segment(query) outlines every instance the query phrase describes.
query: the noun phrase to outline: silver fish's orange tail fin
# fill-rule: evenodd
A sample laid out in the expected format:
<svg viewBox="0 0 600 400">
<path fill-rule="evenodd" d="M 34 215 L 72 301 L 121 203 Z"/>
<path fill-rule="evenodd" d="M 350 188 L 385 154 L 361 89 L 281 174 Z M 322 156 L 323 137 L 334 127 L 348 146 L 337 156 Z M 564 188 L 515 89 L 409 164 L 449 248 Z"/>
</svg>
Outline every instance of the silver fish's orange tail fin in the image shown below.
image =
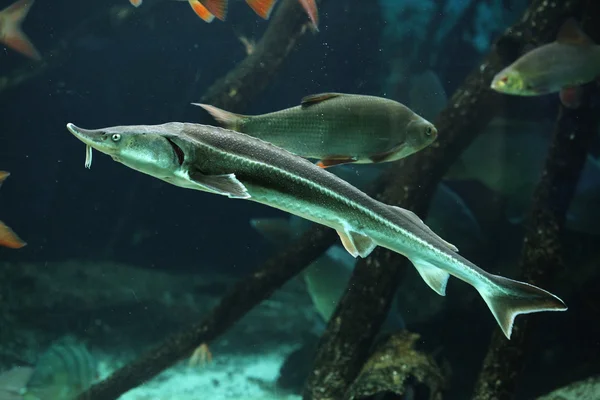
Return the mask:
<svg viewBox="0 0 600 400">
<path fill-rule="evenodd" d="M 566 311 L 567 307 L 561 299 L 554 295 L 542 289 L 532 285 L 495 275 L 489 274 L 488 277 L 490 284 L 476 288 L 488 306 L 501 328 L 506 337 L 510 339 L 515 318 L 521 314 L 525 314 L 548 311 Z"/>
<path fill-rule="evenodd" d="M 203 20 L 208 23 L 210 23 L 214 20 L 215 16 L 198 0 L 188 0 L 188 2 L 195 13 L 199 17 Z"/>
<path fill-rule="evenodd" d="M 264 19 L 269 19 L 271 13 L 276 2 L 276 0 L 246 0 L 246 2 L 253 10 L 259 16 Z"/>
<path fill-rule="evenodd" d="M 201 107 L 207 111 L 217 121 L 225 128 L 237 131 L 241 131 L 241 125 L 244 119 L 248 118 L 247 116 L 226 111 L 210 105 L 198 103 L 192 103 L 193 105 Z"/>
<path fill-rule="evenodd" d="M 10 228 L 1 221 L 0 220 L 0 246 L 8 247 L 9 248 L 18 249 L 23 247 L 27 244 Z"/>
<path fill-rule="evenodd" d="M 30 40 L 21 30 L 21 25 L 35 0 L 19 0 L 0 12 L 2 24 L 0 27 L 0 41 L 9 47 L 34 60 L 40 60 L 41 56 Z"/>
</svg>

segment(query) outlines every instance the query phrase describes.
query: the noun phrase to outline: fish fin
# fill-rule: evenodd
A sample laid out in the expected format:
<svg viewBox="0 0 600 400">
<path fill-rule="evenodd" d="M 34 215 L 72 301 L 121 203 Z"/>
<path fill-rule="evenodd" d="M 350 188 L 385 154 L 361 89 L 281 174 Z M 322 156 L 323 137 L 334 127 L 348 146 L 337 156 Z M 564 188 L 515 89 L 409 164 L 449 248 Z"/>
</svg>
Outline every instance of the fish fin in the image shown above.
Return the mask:
<svg viewBox="0 0 600 400">
<path fill-rule="evenodd" d="M 574 87 L 566 87 L 561 89 L 559 96 L 561 102 L 566 108 L 573 109 L 577 109 L 581 105 L 582 99 L 582 89 L 578 85 Z"/>
<path fill-rule="evenodd" d="M 414 223 L 420 226 L 429 233 L 433 235 L 450 249 L 455 252 L 459 251 L 456 246 L 448 242 L 443 239 L 438 235 L 430 228 L 413 212 L 409 210 L 394 206 L 388 206 L 393 208 L 397 212 L 401 214 Z"/>
<path fill-rule="evenodd" d="M 579 25 L 575 19 L 571 17 L 565 21 L 561 27 L 557 36 L 557 42 L 562 43 L 568 44 L 587 45 L 591 45 L 595 43 L 580 29 Z"/>
<path fill-rule="evenodd" d="M 385 152 L 372 155 L 368 158 L 373 162 L 371 163 L 379 163 L 384 162 L 392 158 L 393 155 L 398 153 L 408 146 L 407 145 L 406 143 L 402 143 L 391 150 Z"/>
<path fill-rule="evenodd" d="M 549 311 L 566 311 L 567 307 L 561 299 L 554 295 L 540 288 L 529 284 L 490 274 L 486 274 L 491 283 L 486 286 L 480 287 L 475 286 L 497 321 L 506 337 L 510 339 L 515 317 L 521 314 Z"/>
<path fill-rule="evenodd" d="M 0 171 L 0 186 L 1 186 L 5 179 L 10 176 L 10 173 L 6 171 Z"/>
<path fill-rule="evenodd" d="M 264 237 L 270 241 L 282 245 L 291 241 L 295 235 L 290 225 L 290 221 L 285 218 L 258 218 L 250 220 L 250 224 Z"/>
<path fill-rule="evenodd" d="M 357 157 L 347 156 L 330 156 L 332 157 L 325 158 L 317 162 L 316 165 L 322 168 L 326 168 L 334 166 L 339 165 L 356 162 L 358 159 Z"/>
<path fill-rule="evenodd" d="M 2 246 L 10 248 L 17 249 L 24 247 L 26 244 L 15 232 L 1 221 L 0 222 L 0 246 Z"/>
<path fill-rule="evenodd" d="M 306 96 L 301 99 L 301 106 L 304 107 L 308 107 L 315 104 L 331 99 L 338 97 L 343 96 L 343 94 L 337 93 L 322 93 L 320 94 L 315 94 Z"/>
<path fill-rule="evenodd" d="M 255 13 L 265 20 L 269 18 L 275 4 L 277 0 L 246 0 L 246 3 L 252 8 Z"/>
<path fill-rule="evenodd" d="M 188 0 L 189 3 L 191 7 L 198 17 L 199 17 L 203 20 L 208 23 L 210 23 L 214 20 L 215 16 L 198 0 Z"/>
<path fill-rule="evenodd" d="M 14 367 L 0 375 L 0 400 L 12 400 L 23 399 L 20 391 L 25 388 L 31 377 L 35 369 L 31 367 Z"/>
<path fill-rule="evenodd" d="M 445 271 L 426 261 L 416 258 L 412 258 L 408 257 L 413 264 L 419 273 L 422 278 L 427 284 L 428 286 L 441 296 L 445 296 L 446 288 L 447 284 L 450 274 Z"/>
<path fill-rule="evenodd" d="M 218 194 L 225 195 L 231 198 L 247 199 L 251 197 L 246 188 L 235 176 L 235 174 L 211 175 L 205 175 L 198 171 L 189 171 L 189 177 L 192 181 L 205 188 Z"/>
<path fill-rule="evenodd" d="M 10 6 L 1 11 L 0 13 L 6 16 L 3 27 L 4 35 L 0 40 L 9 47 L 21 53 L 26 56 L 35 60 L 40 60 L 41 58 L 40 54 L 29 39 L 21 30 L 21 25 L 34 2 L 34 0 L 18 0 Z"/>
<path fill-rule="evenodd" d="M 226 19 L 227 11 L 227 0 L 201 0 L 202 5 L 213 15 L 220 20 L 223 21 Z"/>
<path fill-rule="evenodd" d="M 249 116 L 234 113 L 223 110 L 211 105 L 204 104 L 198 103 L 190 103 L 193 105 L 201 107 L 207 111 L 210 115 L 224 127 L 228 129 L 235 130 L 239 130 L 241 126 L 241 122 Z"/>
<path fill-rule="evenodd" d="M 143 1 L 141 0 L 129 0 L 130 4 L 131 4 L 136 7 L 137 7 L 141 6 Z"/>
<path fill-rule="evenodd" d="M 316 31 L 318 31 L 319 16 L 317 7 L 316 2 L 315 0 L 299 0 L 300 3 L 308 15 L 310 20 L 311 20 L 312 24 Z"/>
<path fill-rule="evenodd" d="M 345 249 L 355 258 L 359 256 L 363 258 L 367 257 L 374 249 L 377 245 L 372 239 L 367 236 L 349 230 L 341 231 L 338 230 L 337 232 Z"/>
</svg>

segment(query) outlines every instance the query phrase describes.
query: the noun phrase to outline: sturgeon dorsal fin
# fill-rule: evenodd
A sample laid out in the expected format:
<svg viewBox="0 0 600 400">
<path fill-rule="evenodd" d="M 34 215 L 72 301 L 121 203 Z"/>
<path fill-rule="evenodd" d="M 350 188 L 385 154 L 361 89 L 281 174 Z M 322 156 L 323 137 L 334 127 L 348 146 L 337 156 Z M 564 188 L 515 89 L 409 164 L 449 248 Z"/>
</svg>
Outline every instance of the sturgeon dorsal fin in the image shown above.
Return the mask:
<svg viewBox="0 0 600 400">
<path fill-rule="evenodd" d="M 367 257 L 374 249 L 378 245 L 369 237 L 346 229 L 343 231 L 338 230 L 337 232 L 340 238 L 345 249 L 354 257 L 359 256 L 363 258 Z"/>
<path fill-rule="evenodd" d="M 413 212 L 409 210 L 394 206 L 390 206 L 397 212 L 401 213 L 403 215 L 408 219 L 414 223 L 421 226 L 425 230 L 443 243 L 449 248 L 453 251 L 457 252 L 459 251 L 457 247 L 443 239 L 437 234 L 428 226 Z"/>
<path fill-rule="evenodd" d="M 203 189 L 233 198 L 247 199 L 251 197 L 246 188 L 235 176 L 235 174 L 211 175 L 206 175 L 198 171 L 191 170 L 188 175 L 191 181 L 202 187 Z"/>
<path fill-rule="evenodd" d="M 307 97 L 302 98 L 301 102 L 301 106 L 303 107 L 307 107 L 327 100 L 338 97 L 342 96 L 344 94 L 336 93 L 319 93 L 321 94 L 316 94 L 305 96 Z"/>
<path fill-rule="evenodd" d="M 581 29 L 575 19 L 571 17 L 565 21 L 561 27 L 557 36 L 557 42 L 567 44 L 586 45 L 590 45 L 594 43 Z"/>
</svg>

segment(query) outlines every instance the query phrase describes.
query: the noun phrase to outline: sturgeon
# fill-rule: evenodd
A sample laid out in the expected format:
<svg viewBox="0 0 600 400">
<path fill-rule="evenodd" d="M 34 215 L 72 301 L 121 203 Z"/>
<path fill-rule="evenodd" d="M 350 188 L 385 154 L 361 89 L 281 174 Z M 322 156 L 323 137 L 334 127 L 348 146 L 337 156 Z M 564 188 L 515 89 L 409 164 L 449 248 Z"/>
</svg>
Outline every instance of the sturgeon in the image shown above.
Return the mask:
<svg viewBox="0 0 600 400">
<path fill-rule="evenodd" d="M 66 126 L 72 134 L 86 144 L 87 149 L 94 148 L 133 169 L 178 186 L 223 195 L 230 198 L 252 200 L 293 214 L 336 230 L 345 249 L 355 257 L 367 257 L 377 245 L 403 255 L 410 260 L 426 283 L 438 294 L 444 296 L 448 280 L 451 275 L 473 286 L 483 298 L 505 335 L 510 339 L 515 317 L 520 314 L 548 311 L 565 311 L 568 307 L 556 296 L 535 286 L 488 273 L 458 254 L 458 249 L 437 235 L 413 212 L 377 201 L 343 180 L 306 160 L 272 144 L 241 133 L 217 127 L 188 123 L 173 122 L 158 125 L 120 126 L 91 130 L 82 129 L 70 123 Z"/>
</svg>

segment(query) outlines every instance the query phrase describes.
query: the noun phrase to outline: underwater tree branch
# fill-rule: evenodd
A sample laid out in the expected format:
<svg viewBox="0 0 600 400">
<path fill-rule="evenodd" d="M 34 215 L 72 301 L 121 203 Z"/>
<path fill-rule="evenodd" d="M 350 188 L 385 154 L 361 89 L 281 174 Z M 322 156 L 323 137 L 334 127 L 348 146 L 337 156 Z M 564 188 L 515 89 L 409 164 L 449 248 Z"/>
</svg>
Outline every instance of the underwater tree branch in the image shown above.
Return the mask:
<svg viewBox="0 0 600 400">
<path fill-rule="evenodd" d="M 546 286 L 563 267 L 562 250 L 560 234 L 565 222 L 567 210 L 574 195 L 578 181 L 586 159 L 587 152 L 596 133 L 600 122 L 598 99 L 589 102 L 591 96 L 599 96 L 598 90 L 587 88 L 586 94 L 588 98 L 579 109 L 573 110 L 560 106 L 552 141 L 542 177 L 535 190 L 530 214 L 527 225 L 520 265 L 521 276 L 525 281 L 535 285 Z M 473 398 L 477 400 L 508 399 L 514 398 L 520 373 L 524 365 L 531 333 L 534 329 L 532 322 L 525 319 L 517 319 L 511 340 L 507 341 L 498 328 L 494 333 L 476 385 Z M 586 33 L 596 40 L 600 39 L 600 4 L 595 0 L 586 0 L 585 17 L 582 27 Z"/>
<path fill-rule="evenodd" d="M 286 0 L 279 5 L 263 36 L 257 44 L 255 50 L 234 68 L 208 88 L 200 102 L 211 104 L 224 109 L 240 111 L 250 103 L 272 80 L 273 76 L 289 54 L 294 48 L 297 41 L 309 28 L 310 24 L 305 12 L 297 0 Z M 325 0 L 317 0 L 318 5 L 323 4 Z"/>
<path fill-rule="evenodd" d="M 78 400 L 114 400 L 124 393 L 142 384 L 189 355 L 202 343 L 210 342 L 222 334 L 236 322 L 285 283 L 291 279 L 327 250 L 337 237 L 334 231 L 320 226 L 315 226 L 299 239 L 270 259 L 259 269 L 246 278 L 238 282 L 204 320 L 179 333 L 173 335 L 156 348 L 118 370 L 105 380 L 97 384 L 78 396 Z"/>
<path fill-rule="evenodd" d="M 313 369 L 307 381 L 303 396 L 304 400 L 348 398 L 348 390 L 367 358 L 370 347 L 384 319 L 397 286 L 402 269 L 409 265 L 406 259 L 390 251 L 378 248 L 368 258 L 359 260 L 349 283 L 348 290 L 343 297 L 330 321 L 318 347 Z M 415 211 L 423 220 L 436 185 L 449 167 L 503 105 L 503 97 L 489 89 L 492 77 L 507 64 L 502 55 L 504 51 L 495 46 L 493 50 L 469 76 L 451 98 L 448 105 L 437 118 L 436 125 L 440 133 L 437 142 L 428 148 L 404 160 L 398 161 L 380 183 L 386 188 L 375 198 L 385 203 L 398 206 Z M 556 28 L 564 15 L 581 2 L 576 0 L 557 3 L 535 0 L 526 11 L 522 19 L 506 31 L 498 41 L 498 45 L 518 47 L 520 51 L 526 44 L 527 32 L 534 30 L 537 35 L 535 39 L 551 41 L 556 33 Z"/>
</svg>

